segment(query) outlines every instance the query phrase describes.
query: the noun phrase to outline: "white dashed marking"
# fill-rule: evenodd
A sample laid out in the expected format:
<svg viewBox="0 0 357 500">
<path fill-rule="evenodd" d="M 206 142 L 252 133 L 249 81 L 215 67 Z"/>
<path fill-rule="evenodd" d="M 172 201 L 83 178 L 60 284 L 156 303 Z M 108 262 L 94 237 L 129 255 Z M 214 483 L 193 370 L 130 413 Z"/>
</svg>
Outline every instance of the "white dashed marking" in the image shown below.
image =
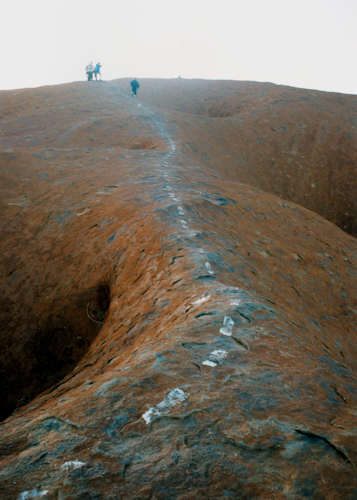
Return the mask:
<svg viewBox="0 0 357 500">
<path fill-rule="evenodd" d="M 201 363 L 204 365 L 211 367 L 216 367 L 217 365 L 218 364 L 209 360 L 205 360 Z"/>
<path fill-rule="evenodd" d="M 75 215 L 80 216 L 81 216 L 89 212 L 90 210 L 90 208 L 87 208 L 85 209 L 81 212 L 79 212 Z"/>
<path fill-rule="evenodd" d="M 203 361 L 202 364 L 208 366 L 212 367 L 216 367 L 217 366 L 219 362 L 223 361 L 227 356 L 227 351 L 223 350 L 215 350 L 210 353 L 208 357 L 209 359 Z"/>
<path fill-rule="evenodd" d="M 242 302 L 242 301 L 238 299 L 235 299 L 231 301 L 230 304 L 230 305 L 235 306 L 239 306 Z"/>
<path fill-rule="evenodd" d="M 227 356 L 227 351 L 223 350 L 214 350 L 209 356 L 209 358 L 215 362 L 218 361 L 223 361 Z"/>
<path fill-rule="evenodd" d="M 180 219 L 180 224 L 186 229 L 188 228 L 188 224 L 187 223 L 184 219 Z"/>
<path fill-rule="evenodd" d="M 146 423 L 147 424 L 151 423 L 152 419 L 156 416 L 164 415 L 169 413 L 170 409 L 175 406 L 179 403 L 184 401 L 188 398 L 188 394 L 183 391 L 183 390 L 179 388 L 175 388 L 170 391 L 166 396 L 163 401 L 162 401 L 157 405 L 148 409 L 142 416 Z"/>
<path fill-rule="evenodd" d="M 31 490 L 28 490 L 23 492 L 19 495 L 17 500 L 26 500 L 34 498 L 42 497 L 47 495 L 48 494 L 48 490 L 42 490 L 35 489 Z"/>
<path fill-rule="evenodd" d="M 228 316 L 224 316 L 223 325 L 220 329 L 220 333 L 227 336 L 232 336 L 232 331 L 234 324 L 234 322 L 232 318 Z"/>
<path fill-rule="evenodd" d="M 85 463 L 77 460 L 73 460 L 75 461 L 68 461 L 63 464 L 62 463 L 61 469 L 65 471 L 70 470 L 74 470 L 82 467 L 86 465 Z"/>
<path fill-rule="evenodd" d="M 205 261 L 205 266 L 208 273 L 212 275 L 215 274 L 213 269 L 210 263 L 207 261 L 206 263 Z"/>
<path fill-rule="evenodd" d="M 207 296 L 203 297 L 202 297 L 198 299 L 193 302 L 192 301 L 192 305 L 197 306 L 202 304 L 206 302 L 210 299 L 210 295 Z"/>
</svg>

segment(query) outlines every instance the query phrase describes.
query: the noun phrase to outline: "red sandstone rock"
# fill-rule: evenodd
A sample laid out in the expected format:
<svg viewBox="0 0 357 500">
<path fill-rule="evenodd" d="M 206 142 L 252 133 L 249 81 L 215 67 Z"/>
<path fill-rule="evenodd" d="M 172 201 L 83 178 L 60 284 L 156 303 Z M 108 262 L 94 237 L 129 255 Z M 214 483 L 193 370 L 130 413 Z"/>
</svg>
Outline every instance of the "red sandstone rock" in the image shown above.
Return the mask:
<svg viewBox="0 0 357 500">
<path fill-rule="evenodd" d="M 2 423 L 0 427 L 0 497 L 4 499 L 41 497 L 51 499 L 188 498 L 355 498 L 357 493 L 356 283 L 357 241 L 323 216 L 356 234 L 355 178 L 357 98 L 255 83 L 143 80 L 138 100 L 129 96 L 127 81 L 82 83 L 0 93 L 1 110 L 0 163 L 1 185 L 1 373 Z"/>
</svg>

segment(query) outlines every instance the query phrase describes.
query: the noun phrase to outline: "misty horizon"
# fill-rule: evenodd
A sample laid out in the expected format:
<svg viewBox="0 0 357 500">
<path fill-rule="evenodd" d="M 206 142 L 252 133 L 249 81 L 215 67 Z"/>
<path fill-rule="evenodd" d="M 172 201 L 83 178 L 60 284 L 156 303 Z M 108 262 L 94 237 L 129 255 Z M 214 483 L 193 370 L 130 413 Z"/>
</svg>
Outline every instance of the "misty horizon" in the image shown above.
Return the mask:
<svg viewBox="0 0 357 500">
<path fill-rule="evenodd" d="M 0 34 L 1 45 L 7 48 L 2 57 L 3 70 L 0 81 L 0 89 L 7 90 L 52 85 L 86 80 L 85 67 L 90 61 L 102 63 L 103 80 L 110 80 L 134 76 L 141 78 L 173 78 L 267 82 L 281 85 L 332 92 L 357 94 L 357 74 L 353 63 L 357 47 L 355 24 L 357 17 L 357 4 L 351 0 L 339 2 L 335 0 L 293 1 L 273 0 L 268 3 L 261 0 L 253 0 L 248 4 L 240 0 L 233 2 L 228 0 L 205 2 L 201 0 L 166 3 L 162 0 L 154 0 L 149 3 L 139 0 L 134 4 L 104 0 L 99 4 L 93 1 L 78 0 L 74 5 L 67 0 L 50 2 L 39 0 L 29 3 L 22 0 L 4 0 L 5 22 Z"/>
</svg>

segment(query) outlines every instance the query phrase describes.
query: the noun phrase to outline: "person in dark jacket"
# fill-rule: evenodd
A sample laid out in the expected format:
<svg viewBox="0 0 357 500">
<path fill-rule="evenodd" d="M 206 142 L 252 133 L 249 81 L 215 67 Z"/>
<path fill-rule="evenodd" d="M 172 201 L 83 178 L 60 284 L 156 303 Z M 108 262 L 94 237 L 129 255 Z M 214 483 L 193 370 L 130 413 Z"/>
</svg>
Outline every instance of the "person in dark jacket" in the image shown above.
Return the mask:
<svg viewBox="0 0 357 500">
<path fill-rule="evenodd" d="M 101 63 L 98 62 L 95 66 L 94 71 L 94 73 L 93 71 L 96 80 L 98 79 L 98 75 L 99 76 L 101 80 L 101 67 L 102 67 Z"/>
<path fill-rule="evenodd" d="M 140 86 L 140 85 L 136 78 L 134 78 L 130 83 L 132 91 L 132 95 L 135 96 L 137 95 L 137 92 Z"/>
</svg>

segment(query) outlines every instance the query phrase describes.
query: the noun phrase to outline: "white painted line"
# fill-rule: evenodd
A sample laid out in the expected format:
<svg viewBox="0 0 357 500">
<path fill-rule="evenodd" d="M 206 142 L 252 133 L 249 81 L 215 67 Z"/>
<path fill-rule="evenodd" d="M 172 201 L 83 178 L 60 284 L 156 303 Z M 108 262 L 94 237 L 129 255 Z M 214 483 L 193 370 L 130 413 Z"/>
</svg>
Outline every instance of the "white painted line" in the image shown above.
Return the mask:
<svg viewBox="0 0 357 500">
<path fill-rule="evenodd" d="M 90 210 L 90 208 L 86 208 L 81 212 L 79 212 L 75 215 L 80 216 L 81 216 L 89 212 Z"/>
<path fill-rule="evenodd" d="M 63 464 L 62 463 L 61 469 L 66 471 L 69 470 L 74 470 L 82 467 L 86 465 L 86 463 L 76 460 L 72 461 L 68 461 Z"/>
<path fill-rule="evenodd" d="M 211 367 L 216 367 L 217 365 L 218 364 L 209 360 L 205 360 L 201 363 L 204 365 Z"/>
<path fill-rule="evenodd" d="M 212 275 L 215 274 L 215 273 L 210 263 L 207 261 L 206 263 L 205 261 L 205 266 L 208 273 Z"/>
<path fill-rule="evenodd" d="M 223 325 L 220 329 L 220 333 L 227 336 L 232 336 L 232 331 L 234 324 L 234 322 L 232 318 L 228 316 L 224 316 Z"/>
<path fill-rule="evenodd" d="M 20 494 L 17 499 L 18 500 L 26 500 L 34 498 L 42 497 L 47 495 L 48 494 L 48 490 L 42 490 L 34 489 L 32 490 L 28 490 L 21 493 Z"/>
<path fill-rule="evenodd" d="M 184 401 L 188 398 L 188 394 L 183 391 L 183 390 L 179 388 L 175 388 L 170 391 L 166 396 L 163 401 L 162 401 L 157 405 L 148 409 L 142 416 L 146 423 L 147 424 L 151 423 L 152 419 L 156 416 L 164 415 L 169 413 L 170 409 L 175 406 L 179 403 Z"/>
<path fill-rule="evenodd" d="M 209 358 L 215 362 L 223 361 L 227 356 L 227 351 L 223 350 L 214 350 L 209 356 Z"/>
<path fill-rule="evenodd" d="M 198 299 L 193 302 L 192 301 L 192 305 L 197 306 L 202 304 L 206 302 L 210 299 L 211 296 L 209 295 L 207 296 L 205 296 Z"/>
<path fill-rule="evenodd" d="M 230 305 L 235 306 L 239 306 L 242 302 L 241 300 L 237 299 L 233 300 L 230 303 Z"/>
</svg>

